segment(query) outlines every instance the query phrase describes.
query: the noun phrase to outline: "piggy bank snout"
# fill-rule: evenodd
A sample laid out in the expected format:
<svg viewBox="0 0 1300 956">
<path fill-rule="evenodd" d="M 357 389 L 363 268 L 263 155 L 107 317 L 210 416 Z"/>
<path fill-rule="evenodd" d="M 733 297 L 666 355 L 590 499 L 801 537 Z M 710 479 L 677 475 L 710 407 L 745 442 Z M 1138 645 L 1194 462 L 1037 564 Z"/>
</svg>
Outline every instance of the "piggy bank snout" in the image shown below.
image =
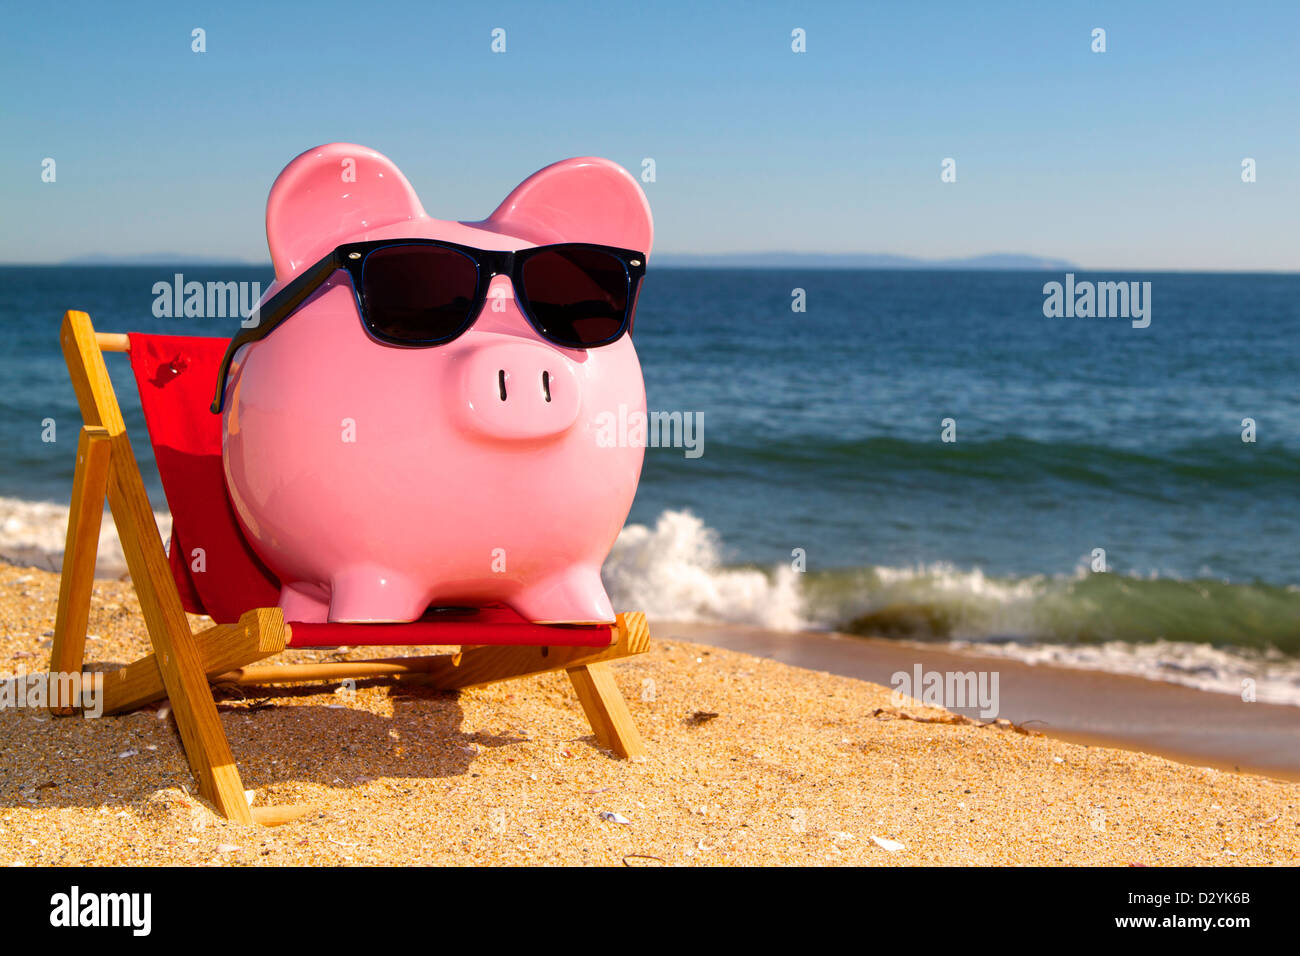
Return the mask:
<svg viewBox="0 0 1300 956">
<path fill-rule="evenodd" d="M 571 362 L 553 349 L 525 342 L 492 344 L 475 348 L 463 361 L 460 384 L 464 401 L 460 403 L 463 425 L 480 436 L 505 440 L 542 439 L 559 435 L 572 427 L 577 418 L 581 402 L 579 378 Z"/>
</svg>

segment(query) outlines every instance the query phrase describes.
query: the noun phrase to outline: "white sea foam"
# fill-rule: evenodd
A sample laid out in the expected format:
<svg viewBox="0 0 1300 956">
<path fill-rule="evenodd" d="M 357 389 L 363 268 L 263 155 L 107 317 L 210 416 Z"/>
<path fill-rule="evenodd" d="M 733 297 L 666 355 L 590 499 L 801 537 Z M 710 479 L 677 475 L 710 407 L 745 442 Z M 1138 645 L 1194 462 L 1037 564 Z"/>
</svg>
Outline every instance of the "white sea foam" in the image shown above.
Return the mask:
<svg viewBox="0 0 1300 956">
<path fill-rule="evenodd" d="M 1099 644 L 993 643 L 953 640 L 953 645 L 986 654 L 1010 658 L 1033 664 L 1047 664 L 1076 669 L 1106 671 L 1179 684 L 1206 691 L 1225 693 L 1260 702 L 1300 706 L 1300 661 L 1275 651 L 1256 652 L 1248 648 L 1225 649 L 1191 642 L 1158 641 L 1139 643 L 1112 641 Z"/>
<path fill-rule="evenodd" d="M 664 511 L 652 529 L 644 525 L 628 525 L 622 531 L 601 573 L 614 605 L 644 610 L 649 617 L 667 620 L 733 622 L 781 630 L 796 630 L 806 627 L 798 573 L 789 567 L 779 567 L 770 572 L 752 568 L 728 568 L 721 564 L 718 534 L 689 512 Z"/>
<path fill-rule="evenodd" d="M 69 507 L 61 504 L 0 497 L 0 558 L 15 563 L 40 567 L 53 571 L 60 570 L 64 554 Z M 118 576 L 127 570 L 120 542 L 109 508 L 105 506 L 101 529 L 96 569 L 99 576 Z M 170 539 L 171 519 L 168 513 L 154 513 L 164 542 Z"/>
</svg>

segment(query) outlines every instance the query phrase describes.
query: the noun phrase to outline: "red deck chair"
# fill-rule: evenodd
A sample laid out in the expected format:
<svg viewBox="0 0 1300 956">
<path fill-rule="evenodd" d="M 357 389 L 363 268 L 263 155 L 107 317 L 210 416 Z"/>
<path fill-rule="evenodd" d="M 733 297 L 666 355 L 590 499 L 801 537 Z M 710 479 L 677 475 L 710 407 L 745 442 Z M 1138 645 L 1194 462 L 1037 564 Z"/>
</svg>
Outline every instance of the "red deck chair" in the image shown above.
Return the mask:
<svg viewBox="0 0 1300 956">
<path fill-rule="evenodd" d="M 287 624 L 276 604 L 280 584 L 250 548 L 238 525 L 226 491 L 221 460 L 221 420 L 207 410 L 216 373 L 229 339 L 95 332 L 86 313 L 68 311 L 61 327 L 62 346 L 85 423 L 80 435 L 50 668 L 51 673 L 81 672 L 103 503 L 107 496 L 155 653 L 104 676 L 104 713 L 126 712 L 167 696 L 201 792 L 229 819 L 271 823 L 293 818 L 295 808 L 250 808 L 211 694 L 209 679 L 250 685 L 413 675 L 439 689 L 460 689 L 561 669 L 568 673 L 600 746 L 624 758 L 642 755 L 643 745 L 606 662 L 648 650 L 649 633 L 642 613 L 619 614 L 615 625 L 544 625 L 526 621 L 503 605 L 473 609 L 432 610 L 411 624 Z M 173 525 L 170 552 L 165 551 L 103 358 L 104 351 L 128 351 Z M 250 666 L 286 648 L 365 646 L 460 646 L 460 653 L 337 663 Z M 215 625 L 192 634 L 184 612 L 210 615 Z M 53 699 L 55 713 L 73 713 L 74 701 Z"/>
</svg>

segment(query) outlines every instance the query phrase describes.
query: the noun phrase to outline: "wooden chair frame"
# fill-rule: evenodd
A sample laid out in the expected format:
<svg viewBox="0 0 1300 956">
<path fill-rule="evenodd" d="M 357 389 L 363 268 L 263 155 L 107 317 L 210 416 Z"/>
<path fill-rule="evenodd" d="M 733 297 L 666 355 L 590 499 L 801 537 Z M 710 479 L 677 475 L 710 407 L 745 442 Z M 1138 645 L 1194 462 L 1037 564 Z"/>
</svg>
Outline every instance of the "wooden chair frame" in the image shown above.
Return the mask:
<svg viewBox="0 0 1300 956">
<path fill-rule="evenodd" d="M 216 625 L 197 633 L 191 632 L 102 353 L 130 351 L 128 334 L 96 333 L 86 312 L 67 311 L 61 327 L 62 348 L 85 424 L 80 433 L 50 665 L 51 673 L 79 673 L 83 670 L 86 634 L 104 500 L 108 500 L 154 653 L 104 676 L 104 713 L 120 713 L 165 697 L 170 701 L 184 749 L 201 791 L 226 818 L 241 822 L 279 823 L 296 816 L 292 807 L 250 808 L 208 681 L 218 679 L 245 684 L 287 683 L 418 675 L 421 682 L 440 689 L 462 689 L 563 669 L 570 678 L 599 746 L 625 759 L 644 756 L 644 746 L 607 662 L 648 651 L 649 633 L 643 613 L 620 614 L 610 629 L 609 647 L 474 646 L 447 655 L 333 663 L 250 666 L 284 650 L 292 630 L 278 608 L 256 608 L 245 613 L 237 623 Z M 73 713 L 76 701 L 55 699 L 50 702 L 55 713 Z"/>
</svg>

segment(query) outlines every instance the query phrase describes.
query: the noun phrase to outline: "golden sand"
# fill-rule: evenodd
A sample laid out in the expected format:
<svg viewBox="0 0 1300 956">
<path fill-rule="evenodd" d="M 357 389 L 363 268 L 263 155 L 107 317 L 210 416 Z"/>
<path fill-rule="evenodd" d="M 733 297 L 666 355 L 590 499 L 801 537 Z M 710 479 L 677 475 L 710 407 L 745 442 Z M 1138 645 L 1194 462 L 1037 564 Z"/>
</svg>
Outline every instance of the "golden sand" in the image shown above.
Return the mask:
<svg viewBox="0 0 1300 956">
<path fill-rule="evenodd" d="M 1300 785 L 1194 767 L 1139 753 L 1073 744 L 997 726 L 917 721 L 908 717 L 944 718 L 944 711 L 917 707 L 900 716 L 884 687 L 672 639 L 672 625 L 660 625 L 648 654 L 612 666 L 650 751 L 644 762 L 620 761 L 597 749 L 568 680 L 560 673 L 457 694 L 430 691 L 415 684 L 307 685 L 267 690 L 261 698 L 219 693 L 220 715 L 255 805 L 314 804 L 317 810 L 275 828 L 232 824 L 217 818 L 195 789 L 171 716 L 154 708 L 104 719 L 59 718 L 32 709 L 0 711 L 0 864 L 541 864 L 662 865 L 793 864 L 1300 864 Z M 0 675 L 45 669 L 59 580 L 46 571 L 0 565 Z M 150 650 L 130 583 L 99 581 L 90 621 L 87 660 L 121 665 Z M 296 659 L 331 659 L 330 652 L 296 653 Z M 377 656 L 370 647 L 348 656 Z"/>
</svg>

